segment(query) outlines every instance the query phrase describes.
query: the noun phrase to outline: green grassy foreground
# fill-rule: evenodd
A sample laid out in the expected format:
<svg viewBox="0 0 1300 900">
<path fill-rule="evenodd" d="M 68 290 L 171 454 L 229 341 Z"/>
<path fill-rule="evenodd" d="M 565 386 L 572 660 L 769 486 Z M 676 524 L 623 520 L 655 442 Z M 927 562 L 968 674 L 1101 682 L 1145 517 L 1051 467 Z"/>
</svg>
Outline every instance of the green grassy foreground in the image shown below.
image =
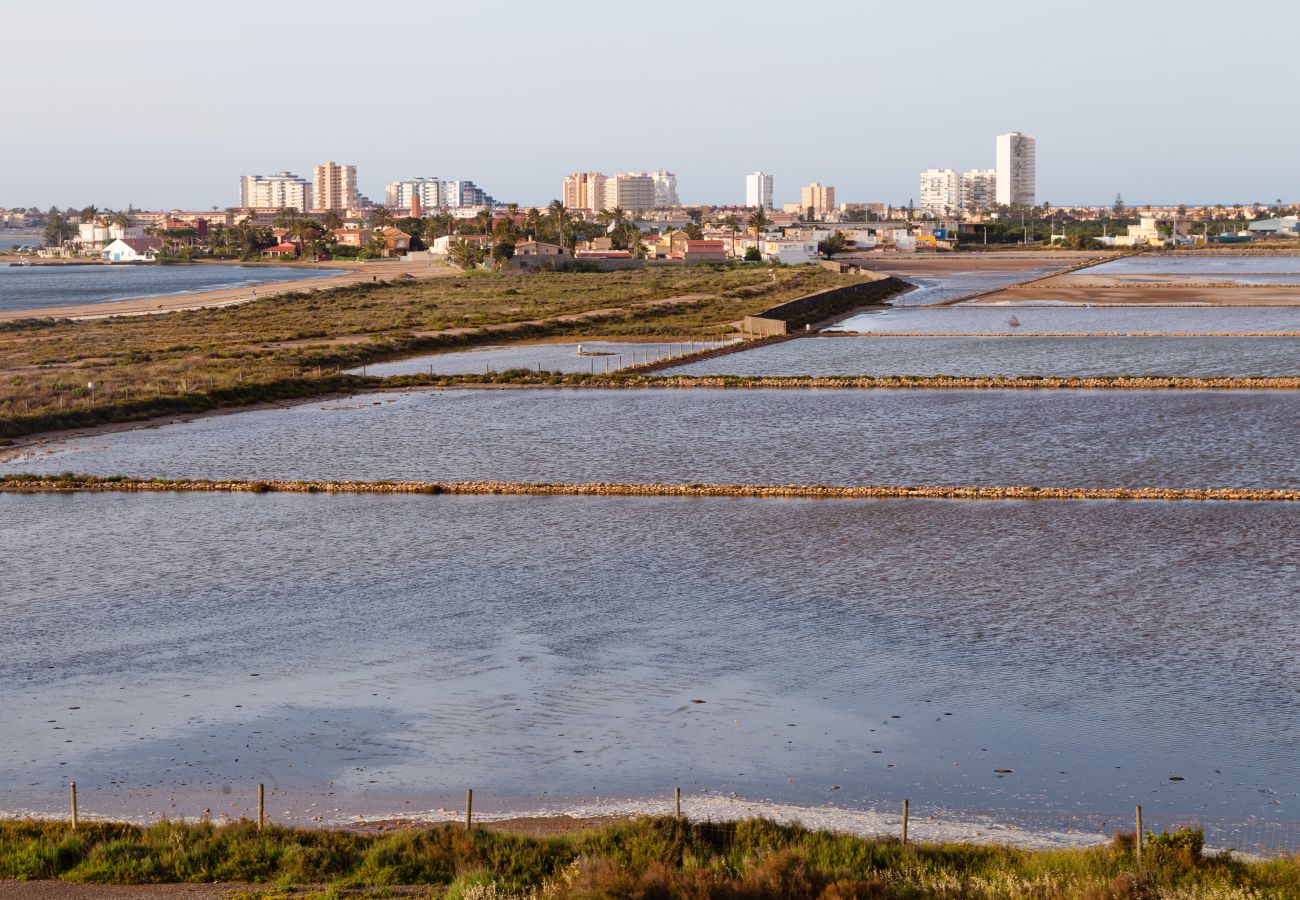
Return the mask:
<svg viewBox="0 0 1300 900">
<path fill-rule="evenodd" d="M 1103 848 L 1066 851 L 1029 851 L 961 844 L 911 844 L 810 831 L 761 820 L 726 823 L 689 822 L 666 817 L 640 819 L 561 836 L 535 837 L 449 825 L 375 835 L 345 830 L 303 830 L 271 826 L 260 834 L 251 822 L 229 825 L 160 823 L 147 828 L 115 823 L 87 823 L 74 832 L 61 822 L 15 821 L 0 823 L 0 879 L 63 879 L 99 883 L 240 882 L 368 887 L 429 884 L 433 897 L 602 897 L 797 898 L 1088 898 L 1300 898 L 1300 857 L 1252 863 L 1199 853 L 1199 831 L 1150 838 L 1141 868 L 1133 858 L 1131 835 Z"/>
</svg>

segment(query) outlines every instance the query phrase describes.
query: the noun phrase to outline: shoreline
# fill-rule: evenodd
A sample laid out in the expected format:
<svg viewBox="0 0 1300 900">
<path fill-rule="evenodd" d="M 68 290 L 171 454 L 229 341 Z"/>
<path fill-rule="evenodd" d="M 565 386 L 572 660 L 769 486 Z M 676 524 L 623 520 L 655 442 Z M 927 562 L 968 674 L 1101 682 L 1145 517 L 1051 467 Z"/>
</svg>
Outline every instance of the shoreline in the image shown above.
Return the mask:
<svg viewBox="0 0 1300 900">
<path fill-rule="evenodd" d="M 209 417 L 278 409 L 375 394 L 460 390 L 635 390 L 639 389 L 814 390 L 1077 390 L 1110 391 L 1125 390 L 1170 391 L 1300 391 L 1300 376 L 1186 378 L 1159 376 L 1127 376 L 1072 378 L 1026 376 L 1021 378 L 934 376 L 814 376 L 644 376 L 628 375 L 591 376 L 579 374 L 502 379 L 499 373 L 490 375 L 432 376 L 423 375 L 347 376 L 359 381 L 345 390 L 336 388 L 311 395 L 164 414 L 152 417 L 24 433 L 0 446 L 0 463 L 6 463 L 40 447 L 76 439 L 191 422 Z"/>
<path fill-rule="evenodd" d="M 1109 488 L 1019 485 L 997 486 L 940 485 L 836 485 L 703 483 L 459 481 L 343 481 L 251 479 L 154 479 L 87 475 L 47 476 L 18 473 L 0 477 L 0 493 L 225 493 L 374 494 L 493 496 L 585 496 L 846 500 L 876 499 L 1141 501 L 1300 502 L 1300 489 L 1230 488 Z"/>
<path fill-rule="evenodd" d="M 265 282 L 249 286 L 177 293 L 60 307 L 41 307 L 0 310 L 0 322 L 28 319 L 60 319 L 83 321 L 121 316 L 149 315 L 188 310 L 227 307 L 295 292 L 325 290 L 378 280 L 383 281 L 405 276 L 418 280 L 456 274 L 458 270 L 443 266 L 432 266 L 429 262 L 405 263 L 399 260 L 382 260 L 377 262 L 355 261 L 335 261 L 299 265 L 218 261 L 191 263 L 185 265 L 231 265 L 252 268 L 290 268 L 337 272 L 336 274 L 304 279 Z"/>
</svg>

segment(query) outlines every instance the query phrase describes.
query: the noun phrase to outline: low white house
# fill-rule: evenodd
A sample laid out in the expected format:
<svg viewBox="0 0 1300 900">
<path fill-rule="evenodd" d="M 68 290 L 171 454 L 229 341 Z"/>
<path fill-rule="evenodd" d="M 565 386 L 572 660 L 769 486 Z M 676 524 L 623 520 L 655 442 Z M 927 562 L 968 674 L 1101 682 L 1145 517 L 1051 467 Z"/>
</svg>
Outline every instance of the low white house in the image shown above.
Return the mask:
<svg viewBox="0 0 1300 900">
<path fill-rule="evenodd" d="M 818 262 L 819 258 L 816 240 L 767 239 L 762 242 L 761 250 L 763 258 L 768 261 L 773 261 L 788 265 L 800 265 Z"/>
<path fill-rule="evenodd" d="M 118 238 L 104 248 L 101 258 L 110 263 L 124 263 L 151 262 L 155 261 L 157 252 L 162 247 L 162 241 L 157 238 Z"/>
</svg>

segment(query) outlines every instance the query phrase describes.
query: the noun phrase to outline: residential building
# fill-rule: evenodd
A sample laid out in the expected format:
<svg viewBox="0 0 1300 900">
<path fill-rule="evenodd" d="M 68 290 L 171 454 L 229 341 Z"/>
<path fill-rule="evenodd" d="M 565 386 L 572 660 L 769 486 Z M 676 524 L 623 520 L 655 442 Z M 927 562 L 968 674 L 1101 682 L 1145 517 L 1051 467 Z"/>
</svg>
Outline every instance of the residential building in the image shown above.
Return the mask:
<svg viewBox="0 0 1300 900">
<path fill-rule="evenodd" d="M 919 204 L 921 209 L 939 215 L 953 215 L 962 207 L 962 175 L 952 168 L 930 168 L 920 173 L 919 194 Z"/>
<path fill-rule="evenodd" d="M 606 187 L 605 208 L 617 207 L 629 212 L 636 212 L 653 209 L 656 205 L 656 185 L 654 177 L 647 173 L 624 173 L 616 176 L 608 181 Z"/>
<path fill-rule="evenodd" d="M 685 263 L 718 263 L 725 262 L 727 258 L 727 252 L 726 243 L 722 240 L 685 240 L 681 256 Z"/>
<path fill-rule="evenodd" d="M 355 166 L 341 165 L 330 161 L 314 167 L 313 174 L 312 196 L 315 201 L 311 209 L 343 211 L 358 208 L 358 196 Z"/>
<path fill-rule="evenodd" d="M 833 186 L 828 186 L 815 182 L 802 188 L 801 193 L 801 212 L 806 213 L 810 207 L 812 211 L 812 215 L 819 218 L 824 217 L 830 211 L 835 209 L 835 190 Z"/>
<path fill-rule="evenodd" d="M 996 204 L 997 169 L 973 169 L 962 174 L 960 208 L 968 214 L 990 209 Z"/>
<path fill-rule="evenodd" d="M 565 256 L 565 249 L 561 246 L 554 244 L 532 240 L 516 243 L 515 250 L 515 257 L 522 257 L 547 256 L 560 257 Z"/>
<path fill-rule="evenodd" d="M 756 171 L 746 176 L 746 196 L 745 205 L 750 208 L 773 209 L 773 177 L 760 171 Z"/>
<path fill-rule="evenodd" d="M 564 179 L 562 196 L 565 207 L 570 210 L 586 210 L 599 211 L 607 208 L 606 195 L 607 176 L 598 172 L 572 173 Z"/>
<path fill-rule="evenodd" d="M 270 208 L 281 209 L 292 208 L 304 212 L 312 208 L 312 186 L 310 182 L 287 171 L 282 171 L 271 176 L 249 175 L 241 176 L 240 208 Z"/>
<path fill-rule="evenodd" d="M 111 263 L 153 262 L 156 258 L 156 252 L 162 248 L 162 241 L 158 238 L 118 238 L 105 247 L 102 253 L 102 259 Z"/>
<path fill-rule="evenodd" d="M 442 206 L 444 201 L 442 182 L 435 177 L 419 177 L 390 183 L 386 186 L 385 197 L 385 205 L 391 209 L 411 209 L 414 200 L 418 200 L 418 206 L 424 210 L 435 210 Z"/>
<path fill-rule="evenodd" d="M 443 204 L 448 207 L 457 208 L 495 206 L 495 200 L 471 181 L 448 181 L 444 183 L 444 195 Z"/>
<path fill-rule="evenodd" d="M 661 209 L 670 209 L 680 205 L 677 190 L 677 176 L 673 173 L 661 169 L 651 173 L 654 183 L 654 208 Z"/>
<path fill-rule="evenodd" d="M 1036 138 L 1018 132 L 1012 132 L 996 136 L 996 200 L 998 204 L 1010 206 L 1035 206 L 1036 183 Z"/>
</svg>

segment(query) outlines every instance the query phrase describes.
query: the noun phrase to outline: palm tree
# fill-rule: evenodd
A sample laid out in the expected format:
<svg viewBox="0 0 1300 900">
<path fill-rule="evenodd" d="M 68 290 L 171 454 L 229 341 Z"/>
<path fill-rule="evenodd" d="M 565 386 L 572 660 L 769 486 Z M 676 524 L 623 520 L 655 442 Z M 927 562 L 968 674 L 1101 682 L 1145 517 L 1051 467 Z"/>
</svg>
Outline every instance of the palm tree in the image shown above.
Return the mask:
<svg viewBox="0 0 1300 900">
<path fill-rule="evenodd" d="M 484 207 L 475 217 L 479 222 L 482 228 L 482 233 L 486 236 L 490 236 L 492 232 L 493 220 L 493 214 L 491 208 Z"/>
<path fill-rule="evenodd" d="M 531 239 L 535 241 L 538 240 L 541 221 L 541 215 L 538 209 L 534 207 L 529 209 L 525 216 L 525 223 Z"/>
<path fill-rule="evenodd" d="M 88 205 L 81 210 L 79 215 L 80 219 L 83 223 L 89 223 L 93 222 L 98 213 L 98 208 L 93 205 Z"/>
<path fill-rule="evenodd" d="M 740 223 L 737 217 L 733 214 L 729 214 L 722 220 L 721 224 L 725 227 L 729 229 L 731 235 L 730 242 L 730 256 L 735 257 L 735 249 L 734 242 L 736 233 L 740 227 Z"/>
<path fill-rule="evenodd" d="M 749 215 L 747 222 L 748 227 L 754 231 L 756 241 L 760 239 L 763 234 L 772 222 L 761 207 Z"/>
<path fill-rule="evenodd" d="M 557 199 L 552 201 L 547 207 L 548 215 L 553 221 L 556 234 L 556 239 L 558 243 L 564 243 L 564 227 L 568 221 L 568 213 L 566 208 L 561 200 Z"/>
<path fill-rule="evenodd" d="M 383 206 L 378 206 L 373 211 L 371 217 L 371 227 L 381 227 L 389 225 L 393 223 L 393 218 L 389 210 Z"/>
<path fill-rule="evenodd" d="M 597 213 L 596 218 L 597 223 L 604 225 L 616 227 L 624 221 L 626 217 L 625 211 L 620 207 L 615 206 L 601 211 Z"/>
</svg>

